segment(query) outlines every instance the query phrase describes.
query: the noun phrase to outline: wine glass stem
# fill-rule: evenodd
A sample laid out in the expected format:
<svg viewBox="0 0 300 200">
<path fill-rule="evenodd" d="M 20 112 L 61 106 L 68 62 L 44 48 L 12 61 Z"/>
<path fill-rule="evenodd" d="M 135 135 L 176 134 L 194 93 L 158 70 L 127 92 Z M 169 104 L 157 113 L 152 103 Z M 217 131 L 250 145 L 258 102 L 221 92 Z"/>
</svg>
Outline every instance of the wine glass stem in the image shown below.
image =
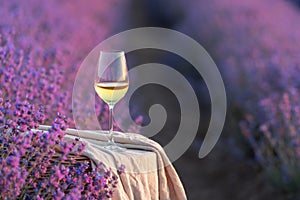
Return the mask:
<svg viewBox="0 0 300 200">
<path fill-rule="evenodd" d="M 108 140 L 109 144 L 114 144 L 113 131 L 113 107 L 114 107 L 113 105 L 109 105 L 109 142 Z"/>
</svg>

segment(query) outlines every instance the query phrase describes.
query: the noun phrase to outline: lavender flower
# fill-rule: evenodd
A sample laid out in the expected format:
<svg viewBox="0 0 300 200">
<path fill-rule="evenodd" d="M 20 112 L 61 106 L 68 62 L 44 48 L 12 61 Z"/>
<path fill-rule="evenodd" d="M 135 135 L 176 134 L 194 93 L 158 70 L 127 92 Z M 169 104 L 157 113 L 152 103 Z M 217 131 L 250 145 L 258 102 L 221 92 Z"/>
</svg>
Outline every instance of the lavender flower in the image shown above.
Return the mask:
<svg viewBox="0 0 300 200">
<path fill-rule="evenodd" d="M 73 1 L 71 7 L 67 1 L 42 2 L 35 0 L 24 2 L 14 0 L 1 2 L 0 11 L 1 15 L 0 22 L 0 177 L 0 198 L 10 199 L 56 199 L 104 199 L 113 195 L 113 189 L 117 183 L 117 176 L 99 166 L 96 170 L 91 171 L 88 163 L 82 163 L 78 164 L 72 155 L 80 156 L 86 145 L 79 140 L 67 144 L 63 139 L 65 135 L 64 131 L 69 125 L 74 127 L 74 122 L 70 119 L 72 115 L 71 106 L 72 88 L 78 67 L 83 58 L 94 44 L 98 42 L 107 34 L 113 23 L 104 23 L 95 16 L 111 14 L 110 10 L 114 7 L 114 3 L 94 0 L 92 3 L 82 6 L 80 1 Z M 99 102 L 96 107 L 100 122 L 106 124 L 108 119 L 104 104 Z M 39 125 L 44 123 L 53 125 L 48 132 L 34 131 Z M 74 50 L 75 46 L 80 46 L 80 50 Z M 71 167 L 65 163 L 72 163 Z M 66 117 L 60 113 L 65 113 Z M 94 33 L 91 37 L 90 32 Z M 124 172 L 124 168 L 120 172 Z"/>
<path fill-rule="evenodd" d="M 197 24 L 195 31 L 204 45 L 209 47 L 221 70 L 227 87 L 227 91 L 230 97 L 230 110 L 235 110 L 239 115 L 232 114 L 240 124 L 241 130 L 249 142 L 255 153 L 255 157 L 269 176 L 283 191 L 294 192 L 299 192 L 300 185 L 299 156 L 299 135 L 300 131 L 299 120 L 300 84 L 299 80 L 300 65 L 299 52 L 300 42 L 297 38 L 300 34 L 300 27 L 298 22 L 300 18 L 300 12 L 285 1 L 272 1 L 272 3 L 257 0 L 247 1 L 230 0 L 212 1 L 204 0 L 195 5 L 191 6 L 186 19 L 186 24 Z M 200 23 L 194 19 L 204 19 Z"/>
<path fill-rule="evenodd" d="M 13 106 L 9 106 L 9 101 L 0 103 L 0 108 L 5 124 L 0 133 L 0 176 L 2 177 L 0 181 L 0 198 L 23 199 L 23 198 L 32 199 L 32 198 L 41 199 L 103 199 L 112 197 L 114 188 L 117 186 L 118 178 L 111 170 L 104 169 L 100 164 L 97 169 L 91 170 L 89 162 L 77 163 L 73 155 L 80 156 L 85 146 L 78 138 L 70 143 L 63 140 L 65 133 L 64 131 L 67 127 L 67 118 L 59 112 L 53 123 L 51 128 L 48 132 L 34 131 L 32 129 L 38 127 L 39 123 L 35 116 L 42 115 L 41 110 L 37 109 L 33 106 L 25 102 L 16 104 Z M 119 169 L 118 174 L 124 173 L 124 165 Z M 14 114 L 20 110 L 27 110 L 21 114 Z M 19 128 L 22 125 L 29 127 L 24 130 Z"/>
</svg>

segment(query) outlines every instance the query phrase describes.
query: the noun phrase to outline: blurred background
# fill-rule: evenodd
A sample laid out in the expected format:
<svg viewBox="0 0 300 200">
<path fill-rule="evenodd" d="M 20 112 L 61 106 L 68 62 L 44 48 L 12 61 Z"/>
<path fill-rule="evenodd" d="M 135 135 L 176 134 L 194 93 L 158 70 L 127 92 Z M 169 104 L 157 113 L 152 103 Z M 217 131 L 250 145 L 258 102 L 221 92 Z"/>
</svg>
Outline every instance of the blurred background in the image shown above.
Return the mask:
<svg viewBox="0 0 300 200">
<path fill-rule="evenodd" d="M 72 117 L 71 105 L 72 89 L 77 70 L 85 57 L 95 46 L 106 38 L 121 31 L 139 27 L 153 26 L 173 29 L 188 35 L 203 45 L 216 63 L 222 75 L 226 89 L 228 101 L 227 120 L 220 140 L 210 154 L 202 159 L 198 159 L 198 152 L 208 127 L 211 105 L 207 88 L 202 78 L 187 61 L 173 54 L 161 50 L 147 49 L 131 52 L 127 55 L 129 69 L 138 65 L 151 62 L 161 63 L 172 67 L 184 75 L 192 86 L 197 95 L 201 112 L 201 119 L 197 136 L 191 147 L 174 165 L 183 183 L 189 199 L 300 199 L 300 95 L 299 91 L 300 85 L 300 9 L 298 0 L 254 0 L 250 1 L 228 0 L 167 0 L 163 1 L 155 0 L 94 0 L 87 2 L 79 0 L 69 1 L 65 0 L 41 1 L 34 0 L 22 1 L 15 0 L 9 1 L 1 0 L 0 15 L 0 91 L 2 95 L 14 101 L 26 100 L 33 104 L 44 104 L 48 119 L 53 119 L 57 111 L 63 112 Z M 135 92 L 132 102 L 133 118 L 144 126 L 151 122 L 147 113 L 151 105 L 158 103 L 164 106 L 168 115 L 167 122 L 161 131 L 151 138 L 164 146 L 175 136 L 180 122 L 180 106 L 173 93 L 166 88 L 156 85 L 146 85 Z M 98 98 L 99 103 L 96 107 L 100 121 L 105 124 L 104 113 L 106 109 Z"/>
</svg>

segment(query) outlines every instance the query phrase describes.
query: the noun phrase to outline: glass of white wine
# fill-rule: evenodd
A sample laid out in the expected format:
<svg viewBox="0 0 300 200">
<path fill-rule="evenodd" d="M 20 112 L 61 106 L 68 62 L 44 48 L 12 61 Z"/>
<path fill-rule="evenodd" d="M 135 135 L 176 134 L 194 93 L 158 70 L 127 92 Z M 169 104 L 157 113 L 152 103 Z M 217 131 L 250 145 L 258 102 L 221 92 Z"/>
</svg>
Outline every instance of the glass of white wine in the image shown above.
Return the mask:
<svg viewBox="0 0 300 200">
<path fill-rule="evenodd" d="M 95 90 L 97 94 L 104 102 L 108 104 L 109 108 L 109 138 L 108 145 L 104 147 L 111 150 L 119 151 L 123 151 L 125 149 L 116 145 L 114 141 L 113 134 L 113 110 L 114 106 L 120 99 L 124 97 L 128 89 L 129 83 L 128 76 L 128 72 L 127 68 L 125 55 L 124 51 L 101 51 L 97 68 L 97 72 L 95 77 L 94 86 Z"/>
</svg>

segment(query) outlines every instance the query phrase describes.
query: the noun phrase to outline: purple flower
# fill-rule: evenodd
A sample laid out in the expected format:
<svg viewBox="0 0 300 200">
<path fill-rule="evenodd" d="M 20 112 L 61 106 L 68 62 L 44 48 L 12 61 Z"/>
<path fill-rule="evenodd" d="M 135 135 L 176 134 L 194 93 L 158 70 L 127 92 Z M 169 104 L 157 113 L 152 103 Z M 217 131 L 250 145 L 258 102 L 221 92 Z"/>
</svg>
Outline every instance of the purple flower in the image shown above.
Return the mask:
<svg viewBox="0 0 300 200">
<path fill-rule="evenodd" d="M 7 165 L 13 168 L 15 168 L 19 166 L 20 158 L 19 156 L 7 156 L 6 159 Z"/>
<path fill-rule="evenodd" d="M 94 17 L 101 13 L 107 12 L 115 5 L 102 1 L 96 1 L 84 8 L 75 2 L 73 6 L 64 3 L 50 2 L 41 4 L 38 0 L 32 0 L 28 3 L 13 0 L 2 3 L 0 9 L 1 16 L 0 21 L 0 162 L 0 198 L 40 199 L 59 198 L 73 199 L 73 197 L 82 198 L 101 199 L 110 194 L 117 179 L 111 173 L 100 167 L 88 173 L 89 166 L 86 162 L 77 165 L 71 154 L 80 155 L 85 148 L 85 144 L 78 140 L 68 143 L 64 142 L 65 131 L 68 126 L 74 126 L 74 122 L 70 118 L 72 114 L 71 105 L 72 89 L 77 70 L 82 59 L 93 44 L 99 40 L 99 34 L 103 37 L 108 31 L 108 25 L 99 26 L 99 20 Z M 107 125 L 107 108 L 101 101 L 96 107 L 100 122 Z M 40 124 L 52 124 L 52 128 L 47 132 L 31 131 L 38 128 Z M 113 183 L 107 185 L 110 191 L 103 190 L 103 184 L 109 182 Z M 78 22 L 76 26 L 69 19 L 70 15 Z M 74 47 L 80 44 L 80 51 L 74 52 Z M 34 192 L 29 195 L 28 191 L 33 187 Z M 102 176 L 103 172 L 110 175 L 105 178 Z M 94 36 L 90 37 L 90 31 L 95 32 Z M 64 163 L 72 163 L 72 167 Z M 136 122 L 141 123 L 141 118 Z M 52 174 L 46 179 L 47 174 Z M 83 173 L 87 176 L 84 180 Z M 54 195 L 49 197 L 44 194 Z M 80 42 L 84 38 L 85 42 Z"/>
<path fill-rule="evenodd" d="M 300 116 L 299 112 L 300 92 L 300 65 L 299 52 L 300 40 L 296 39 L 300 36 L 300 27 L 298 23 L 300 16 L 299 11 L 283 1 L 277 1 L 272 3 L 256 0 L 250 2 L 234 0 L 222 0 L 217 2 L 204 1 L 206 6 L 202 6 L 201 2 L 193 4 L 190 8 L 185 22 L 197 24 L 196 32 L 206 44 L 210 45 L 210 50 L 215 53 L 215 57 L 223 76 L 230 99 L 230 110 L 235 111 L 232 114 L 236 121 L 240 121 L 241 132 L 245 135 L 255 154 L 257 160 L 268 175 L 274 175 L 270 179 L 276 180 L 276 184 L 281 184 L 283 190 L 288 191 L 292 190 L 299 193 L 300 186 L 299 175 L 299 147 L 296 140 L 300 135 Z M 198 24 L 195 20 L 200 18 L 207 19 Z M 279 11 L 283 15 L 278 15 Z"/>
</svg>

